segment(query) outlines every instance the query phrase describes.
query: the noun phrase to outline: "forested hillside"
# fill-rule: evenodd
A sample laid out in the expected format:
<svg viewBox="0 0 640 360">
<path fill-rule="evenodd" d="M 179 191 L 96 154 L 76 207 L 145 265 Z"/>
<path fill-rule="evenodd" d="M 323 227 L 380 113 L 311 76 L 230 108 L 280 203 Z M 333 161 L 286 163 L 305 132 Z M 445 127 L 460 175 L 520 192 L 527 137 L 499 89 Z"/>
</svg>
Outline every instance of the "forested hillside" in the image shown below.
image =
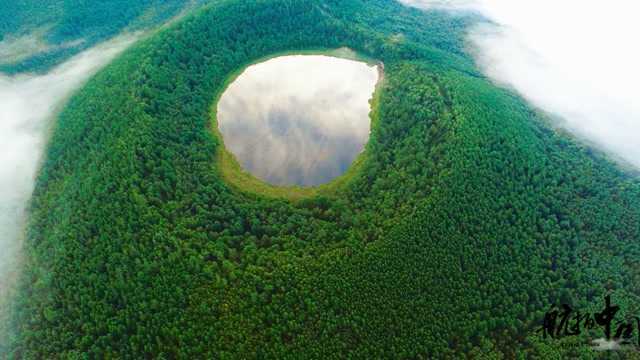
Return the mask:
<svg viewBox="0 0 640 360">
<path fill-rule="evenodd" d="M 606 292 L 629 314 L 636 314 L 640 298 L 640 182 L 599 155 L 549 127 L 545 118 L 509 91 L 498 88 L 480 74 L 464 51 L 463 30 L 478 19 L 411 10 L 389 0 L 226 0 L 213 3 L 137 45 L 92 79 L 61 112 L 33 196 L 26 249 L 28 257 L 16 302 L 12 341 L 3 348 L 10 358 L 430 358 L 590 358 L 600 354 L 579 346 L 563 346 L 563 340 L 542 339 L 537 331 L 550 304 L 570 303 L 577 309 L 599 309 Z M 360 172 L 339 187 L 296 202 L 230 187 L 221 177 L 215 155 L 221 141 L 213 131 L 212 103 L 230 75 L 259 58 L 284 51 L 346 47 L 385 63 L 385 79 L 374 111 L 372 132 Z"/>
<path fill-rule="evenodd" d="M 182 10 L 188 7 L 194 7 L 204 1 L 198 0 L 140 0 L 136 1 L 122 0 L 99 1 L 89 0 L 3 0 L 0 7 L 0 50 L 17 42 L 19 48 L 21 41 L 34 48 L 30 54 L 13 59 L 8 54 L 6 59 L 0 58 L 0 72 L 10 73 L 40 71 L 44 71 L 77 53 L 111 37 L 125 30 L 135 31 L 144 29 L 161 23 L 176 15 Z"/>
</svg>

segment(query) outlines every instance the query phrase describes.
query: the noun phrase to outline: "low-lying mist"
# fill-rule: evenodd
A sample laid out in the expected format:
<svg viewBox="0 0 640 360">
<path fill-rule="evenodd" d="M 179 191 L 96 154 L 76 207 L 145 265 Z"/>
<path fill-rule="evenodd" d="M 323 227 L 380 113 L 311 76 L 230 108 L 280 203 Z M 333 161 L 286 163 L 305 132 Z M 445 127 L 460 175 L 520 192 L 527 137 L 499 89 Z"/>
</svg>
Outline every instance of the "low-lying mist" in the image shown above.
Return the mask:
<svg viewBox="0 0 640 360">
<path fill-rule="evenodd" d="M 83 52 L 45 75 L 29 75 L 23 74 L 9 77 L 0 73 L 0 313 L 4 307 L 12 282 L 16 276 L 21 257 L 20 252 L 25 221 L 25 209 L 33 188 L 39 162 L 42 156 L 54 116 L 72 92 L 80 86 L 93 74 L 136 40 L 138 35 L 126 35 L 114 39 Z"/>
<path fill-rule="evenodd" d="M 559 125 L 616 157 L 640 169 L 640 96 L 637 88 L 640 83 L 640 48 L 637 44 L 637 36 L 640 32 L 640 23 L 635 19 L 640 11 L 640 5 L 632 1 L 620 0 L 586 2 L 574 0 L 561 1 L 541 0 L 453 0 L 449 1 L 401 0 L 404 4 L 424 8 L 443 8 L 458 11 L 471 10 L 481 13 L 498 25 L 479 25 L 470 31 L 468 38 L 476 61 L 484 72 L 496 82 L 514 89 L 534 105 L 560 118 Z"/>
<path fill-rule="evenodd" d="M 28 35 L 12 38 L 8 37 L 0 41 L 0 65 L 20 61 L 35 54 L 48 50 L 51 47 L 41 38 L 42 34 L 36 34 Z"/>
</svg>

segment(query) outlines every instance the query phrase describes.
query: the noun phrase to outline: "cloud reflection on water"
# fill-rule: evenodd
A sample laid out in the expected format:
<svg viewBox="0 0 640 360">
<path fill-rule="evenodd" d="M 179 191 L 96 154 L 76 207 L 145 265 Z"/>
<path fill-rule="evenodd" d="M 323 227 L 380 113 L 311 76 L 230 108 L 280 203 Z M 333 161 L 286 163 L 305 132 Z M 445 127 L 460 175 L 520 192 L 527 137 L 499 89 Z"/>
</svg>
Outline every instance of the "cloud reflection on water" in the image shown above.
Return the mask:
<svg viewBox="0 0 640 360">
<path fill-rule="evenodd" d="M 325 183 L 345 172 L 367 142 L 370 130 L 369 105 L 378 77 L 377 68 L 361 62 L 320 55 L 296 55 L 279 57 L 249 67 L 229 86 L 218 103 L 218 125 L 227 149 L 236 157 L 243 168 L 259 178 L 275 185 L 293 185 L 312 186 Z"/>
</svg>

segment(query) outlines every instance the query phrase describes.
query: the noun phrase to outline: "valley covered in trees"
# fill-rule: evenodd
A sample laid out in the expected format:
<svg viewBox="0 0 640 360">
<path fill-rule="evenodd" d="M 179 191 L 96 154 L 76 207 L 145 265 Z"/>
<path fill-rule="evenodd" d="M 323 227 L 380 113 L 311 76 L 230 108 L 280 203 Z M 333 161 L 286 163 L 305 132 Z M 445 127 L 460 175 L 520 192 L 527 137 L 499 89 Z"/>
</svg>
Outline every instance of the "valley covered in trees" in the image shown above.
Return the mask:
<svg viewBox="0 0 640 360">
<path fill-rule="evenodd" d="M 594 151 L 550 127 L 545 117 L 513 93 L 495 86 L 479 72 L 465 50 L 464 29 L 481 19 L 435 11 L 423 12 L 386 0 L 227 0 L 214 2 L 131 48 L 78 92 L 59 115 L 32 198 L 26 245 L 26 259 L 15 302 L 10 341 L 0 349 L 13 358 L 451 358 L 599 357 L 586 346 L 564 346 L 566 341 L 585 342 L 596 335 L 585 332 L 577 339 L 543 339 L 538 331 L 550 305 L 564 303 L 587 310 L 600 308 L 607 292 L 629 316 L 640 313 L 640 181 Z M 256 60 L 277 53 L 346 47 L 384 63 L 385 77 L 372 113 L 372 131 L 363 161 L 345 182 L 297 201 L 229 185 L 221 174 L 217 154 L 221 144 L 211 114 L 212 103 L 230 76 Z"/>
<path fill-rule="evenodd" d="M 116 35 L 123 31 L 142 31 L 161 24 L 187 9 L 195 8 L 202 4 L 204 0 L 140 0 L 136 1 L 122 0 L 97 1 L 89 0 L 9 0 L 1 2 L 0 21 L 0 55 L 3 41 L 7 47 L 19 45 L 24 42 L 33 49 L 20 56 L 13 56 L 9 52 L 4 60 L 0 57 L 0 72 L 11 74 L 27 72 L 44 72 L 76 54 Z"/>
</svg>

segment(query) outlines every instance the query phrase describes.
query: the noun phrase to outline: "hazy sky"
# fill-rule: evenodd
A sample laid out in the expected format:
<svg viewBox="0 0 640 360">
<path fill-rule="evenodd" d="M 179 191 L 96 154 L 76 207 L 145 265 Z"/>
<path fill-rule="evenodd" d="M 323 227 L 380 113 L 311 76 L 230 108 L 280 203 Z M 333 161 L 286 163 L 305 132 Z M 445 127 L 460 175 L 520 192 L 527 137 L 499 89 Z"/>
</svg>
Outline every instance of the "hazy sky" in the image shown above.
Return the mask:
<svg viewBox="0 0 640 360">
<path fill-rule="evenodd" d="M 640 13 L 640 2 L 629 0 L 590 1 L 578 0 L 475 0 L 453 1 L 401 0 L 411 5 L 427 7 L 437 5 L 457 9 L 473 9 L 485 14 L 501 27 L 479 27 L 472 30 L 469 36 L 471 43 L 477 50 L 475 56 L 483 70 L 496 81 L 514 88 L 535 105 L 563 118 L 563 126 L 640 168 L 640 92 L 637 87 L 640 82 L 640 49 L 639 41 L 640 23 L 636 18 Z"/>
<path fill-rule="evenodd" d="M 342 174 L 361 151 L 368 139 L 370 128 L 370 106 L 368 101 L 372 96 L 378 77 L 377 68 L 361 62 L 326 56 L 306 55 L 278 57 L 249 67 L 229 86 L 218 103 L 218 123 L 227 149 L 235 155 L 242 166 L 257 177 L 276 185 L 316 185 L 325 183 Z"/>
</svg>

